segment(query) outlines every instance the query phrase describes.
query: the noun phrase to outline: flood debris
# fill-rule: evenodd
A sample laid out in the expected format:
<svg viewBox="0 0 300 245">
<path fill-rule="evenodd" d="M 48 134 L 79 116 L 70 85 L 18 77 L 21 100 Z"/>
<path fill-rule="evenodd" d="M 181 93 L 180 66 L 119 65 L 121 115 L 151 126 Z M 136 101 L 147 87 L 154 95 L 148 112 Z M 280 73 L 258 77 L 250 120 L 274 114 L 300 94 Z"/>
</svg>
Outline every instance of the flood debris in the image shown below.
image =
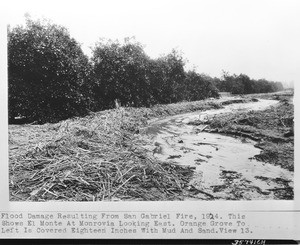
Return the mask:
<svg viewBox="0 0 300 245">
<path fill-rule="evenodd" d="M 17 150 L 10 150 L 9 160 L 10 164 L 9 172 L 10 176 L 10 201 L 82 201 L 147 200 L 182 200 L 185 189 L 193 173 L 193 168 L 186 166 L 179 166 L 175 164 L 162 162 L 152 157 L 150 152 L 143 147 L 151 142 L 136 131 L 144 126 L 138 115 L 129 109 L 119 108 L 105 113 L 105 117 L 101 113 L 82 118 L 71 119 L 54 124 L 24 126 L 21 130 L 10 130 L 10 147 Z M 35 132 L 34 138 L 28 143 L 29 131 Z M 24 133 L 23 137 L 17 137 Z"/>
<path fill-rule="evenodd" d="M 245 100 L 241 99 L 233 99 L 231 100 L 227 100 L 221 103 L 222 105 L 226 105 L 240 103 L 245 103 Z"/>
<path fill-rule="evenodd" d="M 201 158 L 197 158 L 196 160 L 195 158 L 195 163 L 197 164 L 201 164 L 203 162 L 207 162 L 207 160 Z"/>
<path fill-rule="evenodd" d="M 179 155 L 171 155 L 167 158 L 170 159 L 181 158 L 183 156 Z"/>
<path fill-rule="evenodd" d="M 207 155 L 199 153 L 198 154 L 198 155 L 209 159 L 209 158 L 213 158 L 212 157 L 211 155 Z"/>
<path fill-rule="evenodd" d="M 205 200 L 213 200 L 217 198 L 213 195 L 207 192 L 205 192 L 205 191 L 195 187 L 196 186 L 190 185 L 189 188 L 189 192 L 190 192 L 197 196 L 197 195 L 202 194 L 204 194 L 206 196 Z"/>
<path fill-rule="evenodd" d="M 196 166 L 195 173 L 190 184 L 197 189 L 214 195 L 214 199 L 239 200 L 291 200 L 293 196 L 293 136 L 285 137 L 286 133 L 293 128 L 293 105 L 284 101 L 265 100 L 249 99 L 250 103 L 231 104 L 219 110 L 210 110 L 200 113 L 190 113 L 155 122 L 156 126 L 163 122 L 163 129 L 157 134 L 166 152 L 158 157 L 162 160 L 168 160 L 170 155 L 181 155 L 181 157 L 172 159 L 180 165 Z M 201 192 L 195 192 L 194 197 L 190 196 L 189 199 L 213 200 Z M 265 178 L 255 178 L 260 172 Z M 179 144 L 178 135 L 183 142 Z M 274 179 L 271 183 L 268 179 Z M 283 182 L 287 183 L 284 187 Z M 282 184 L 279 179 L 283 180 Z M 286 189 L 287 193 L 283 194 Z"/>
<path fill-rule="evenodd" d="M 196 169 L 202 165 L 209 168 L 214 167 L 208 162 L 213 160 L 211 148 L 222 158 L 223 151 L 218 144 L 207 141 L 209 137 L 205 136 L 202 140 L 190 145 L 187 137 L 215 132 L 233 135 L 237 138 L 255 140 L 257 148 L 264 150 L 254 159 L 283 167 L 293 172 L 293 110 L 290 100 L 282 100 L 279 106 L 261 112 L 253 111 L 209 117 L 198 121 L 198 125 L 188 122 L 188 127 L 196 127 L 189 134 L 182 131 L 176 133 L 172 127 L 169 131 L 166 122 L 151 124 L 160 118 L 190 112 L 200 113 L 209 109 L 216 109 L 224 107 L 223 101 L 218 100 L 194 102 L 186 102 L 168 105 L 159 105 L 152 108 L 125 108 L 121 107 L 111 110 L 93 113 L 86 117 L 69 119 L 55 124 L 33 125 L 9 125 L 9 173 L 10 201 L 77 201 L 164 200 L 187 200 L 192 197 L 201 200 L 229 199 L 227 200 L 256 199 L 248 190 L 276 199 L 293 199 L 293 190 L 292 183 L 283 178 L 263 179 L 257 178 L 257 181 L 270 182 L 277 184 L 266 189 L 261 189 L 240 176 L 239 173 L 220 166 L 222 184 L 211 184 L 208 189 L 202 184 L 205 177 L 202 172 Z M 167 161 L 158 159 L 166 154 L 160 144 L 154 144 L 153 137 L 165 131 L 173 139 L 167 144 L 171 147 L 177 144 L 180 154 L 174 153 L 166 155 Z M 186 160 L 186 154 L 195 154 L 196 165 L 192 165 L 193 161 L 181 165 L 176 162 Z M 241 98 L 245 101 L 251 101 L 251 98 Z M 207 153 L 202 152 L 203 148 L 207 148 Z M 171 123 L 177 123 L 174 118 Z M 194 178 L 199 175 L 198 180 Z"/>
<path fill-rule="evenodd" d="M 293 171 L 294 165 L 294 107 L 292 103 L 279 102 L 278 106 L 274 106 L 263 111 L 254 111 L 244 112 L 237 114 L 227 114 L 217 115 L 210 119 L 207 123 L 209 126 L 209 132 L 215 132 L 247 138 L 256 141 L 256 146 L 264 151 L 254 157 L 258 160 L 265 161 L 272 164 L 279 165 L 289 170 Z"/>
</svg>

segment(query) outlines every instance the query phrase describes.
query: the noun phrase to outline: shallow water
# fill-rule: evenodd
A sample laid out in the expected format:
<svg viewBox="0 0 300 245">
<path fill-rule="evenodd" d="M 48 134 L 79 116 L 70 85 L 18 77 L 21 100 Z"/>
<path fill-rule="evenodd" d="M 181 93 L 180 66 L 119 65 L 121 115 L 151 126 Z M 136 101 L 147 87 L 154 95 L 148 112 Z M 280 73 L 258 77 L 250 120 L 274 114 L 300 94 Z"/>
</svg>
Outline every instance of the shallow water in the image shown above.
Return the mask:
<svg viewBox="0 0 300 245">
<path fill-rule="evenodd" d="M 221 109 L 215 109 L 202 112 L 195 112 L 168 117 L 160 120 L 152 121 L 148 129 L 148 133 L 153 135 L 156 146 L 154 149 L 154 156 L 163 161 L 171 161 L 183 165 L 187 165 L 195 167 L 195 173 L 193 178 L 189 184 L 194 192 L 190 199 L 222 199 L 243 200 L 274 199 L 280 199 L 278 191 L 291 190 L 293 181 L 293 173 L 278 166 L 256 161 L 253 157 L 260 153 L 260 149 L 256 148 L 254 141 L 246 139 L 227 136 L 214 133 L 200 132 L 204 125 L 194 126 L 187 123 L 196 120 L 200 120 L 204 121 L 209 117 L 218 114 L 223 113 L 254 110 L 263 110 L 270 106 L 275 105 L 279 101 L 269 100 L 260 100 L 256 102 L 228 105 Z"/>
</svg>

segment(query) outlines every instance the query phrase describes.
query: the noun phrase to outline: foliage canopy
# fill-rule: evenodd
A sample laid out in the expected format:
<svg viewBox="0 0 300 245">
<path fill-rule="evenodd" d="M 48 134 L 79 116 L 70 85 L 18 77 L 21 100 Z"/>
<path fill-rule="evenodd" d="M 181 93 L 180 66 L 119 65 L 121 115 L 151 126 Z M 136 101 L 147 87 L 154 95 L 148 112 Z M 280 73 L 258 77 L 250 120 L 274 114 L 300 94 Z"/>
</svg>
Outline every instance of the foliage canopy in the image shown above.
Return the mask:
<svg viewBox="0 0 300 245">
<path fill-rule="evenodd" d="M 26 122 L 36 122 L 41 123 L 54 122 L 76 116 L 84 116 L 89 110 L 96 111 L 114 107 L 116 101 L 124 106 L 147 107 L 157 104 L 175 103 L 181 101 L 191 101 L 202 100 L 209 97 L 219 97 L 218 91 L 225 91 L 237 94 L 274 92 L 283 89 L 282 84 L 268 81 L 263 79 L 257 80 L 250 79 L 246 74 L 232 75 L 224 72 L 222 79 L 214 78 L 204 74 L 200 74 L 195 71 L 185 71 L 185 60 L 178 51 L 174 50 L 167 54 L 155 59 L 151 58 L 145 53 L 143 45 L 127 37 L 124 42 L 114 41 L 98 41 L 93 49 L 93 53 L 90 59 L 84 54 L 78 42 L 72 38 L 66 28 L 56 25 L 44 20 L 32 20 L 27 17 L 26 26 L 18 26 L 12 29 L 8 28 L 8 68 L 9 108 L 9 120 L 11 124 L 17 116 L 26 118 Z"/>
<path fill-rule="evenodd" d="M 68 118 L 76 115 L 80 115 L 89 107 L 90 101 L 88 81 L 90 75 L 91 69 L 88 58 L 84 55 L 79 44 L 71 37 L 66 29 L 60 26 L 52 24 L 46 21 L 34 21 L 27 19 L 26 27 L 18 27 L 8 30 L 8 75 L 9 97 L 9 117 L 12 119 L 17 116 L 27 117 L 28 121 L 49 122 Z"/>
</svg>

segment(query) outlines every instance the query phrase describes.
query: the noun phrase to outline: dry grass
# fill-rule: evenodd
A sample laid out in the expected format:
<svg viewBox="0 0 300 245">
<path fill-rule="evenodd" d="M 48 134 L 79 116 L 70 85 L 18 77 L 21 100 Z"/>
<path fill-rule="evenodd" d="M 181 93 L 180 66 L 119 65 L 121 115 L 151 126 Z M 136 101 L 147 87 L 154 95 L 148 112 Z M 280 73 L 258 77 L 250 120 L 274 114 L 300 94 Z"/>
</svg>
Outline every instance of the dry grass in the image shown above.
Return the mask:
<svg viewBox="0 0 300 245">
<path fill-rule="evenodd" d="M 10 130 L 10 187 L 11 201 L 41 201 L 52 200 L 75 201 L 124 200 L 179 200 L 183 198 L 183 191 L 192 173 L 192 169 L 159 162 L 150 155 L 142 146 L 149 143 L 147 137 L 138 134 L 140 128 L 145 125 L 146 121 L 142 116 L 132 109 L 121 108 L 113 110 L 97 113 L 84 118 L 70 119 L 57 124 L 23 126 L 21 130 Z M 26 139 L 34 132 L 34 138 L 26 145 Z M 23 140 L 17 135 L 23 135 Z"/>
</svg>

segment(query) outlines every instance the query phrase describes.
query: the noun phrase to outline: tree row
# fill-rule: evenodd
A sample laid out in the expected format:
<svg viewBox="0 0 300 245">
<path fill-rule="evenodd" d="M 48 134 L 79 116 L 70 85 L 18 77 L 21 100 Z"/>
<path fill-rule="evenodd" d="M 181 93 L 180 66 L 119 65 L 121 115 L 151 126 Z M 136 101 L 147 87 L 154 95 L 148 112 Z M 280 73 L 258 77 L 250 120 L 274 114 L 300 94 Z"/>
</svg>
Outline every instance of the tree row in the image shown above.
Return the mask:
<svg viewBox="0 0 300 245">
<path fill-rule="evenodd" d="M 66 28 L 46 21 L 26 19 L 26 26 L 18 26 L 14 28 L 8 28 L 8 55 L 9 121 L 13 124 L 15 117 L 22 117 L 27 122 L 35 122 L 39 123 L 54 122 L 76 116 L 84 116 L 90 111 L 98 111 L 114 107 L 116 101 L 123 106 L 148 107 L 157 104 L 175 103 L 181 101 L 191 101 L 200 100 L 210 97 L 219 97 L 218 91 L 225 91 L 236 93 L 272 92 L 282 89 L 282 84 L 274 83 L 263 80 L 254 81 L 245 75 L 238 76 L 225 74 L 222 79 L 214 78 L 193 71 L 184 71 L 185 63 L 181 54 L 174 50 L 170 53 L 155 59 L 149 57 L 141 44 L 132 39 L 126 39 L 121 43 L 117 41 L 101 41 L 95 44 L 91 58 L 87 57 L 83 52 L 79 43 L 71 36 Z"/>
</svg>

